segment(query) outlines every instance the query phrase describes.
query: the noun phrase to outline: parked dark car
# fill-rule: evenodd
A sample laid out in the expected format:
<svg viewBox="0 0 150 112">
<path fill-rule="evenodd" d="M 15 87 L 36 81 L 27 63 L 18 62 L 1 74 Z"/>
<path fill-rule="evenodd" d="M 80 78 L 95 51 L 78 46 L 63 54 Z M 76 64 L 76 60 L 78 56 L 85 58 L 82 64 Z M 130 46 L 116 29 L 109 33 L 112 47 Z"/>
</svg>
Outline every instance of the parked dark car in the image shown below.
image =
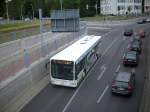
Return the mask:
<svg viewBox="0 0 150 112">
<path fill-rule="evenodd" d="M 123 64 L 126 65 L 134 65 L 134 66 L 138 65 L 139 61 L 139 54 L 135 51 L 126 51 L 123 57 Z"/>
<path fill-rule="evenodd" d="M 115 93 L 125 95 L 132 95 L 135 85 L 135 73 L 131 72 L 118 72 L 117 74 L 116 72 L 116 77 L 114 79 L 112 83 L 111 89 L 112 93 Z"/>
<path fill-rule="evenodd" d="M 144 38 L 146 35 L 145 31 L 143 29 L 139 29 L 141 30 L 138 30 L 138 35 L 139 37 Z"/>
<path fill-rule="evenodd" d="M 148 23 L 150 23 L 150 18 L 147 18 L 146 21 Z"/>
<path fill-rule="evenodd" d="M 142 48 L 140 42 L 136 41 L 132 41 L 132 43 L 131 41 L 128 47 L 129 50 L 131 51 L 135 51 L 139 53 L 140 54 L 142 50 Z"/>
<path fill-rule="evenodd" d="M 143 24 L 146 23 L 146 19 L 142 19 L 136 22 L 139 24 Z"/>
<path fill-rule="evenodd" d="M 124 36 L 132 36 L 133 34 L 133 29 L 126 29 L 124 32 Z"/>
<path fill-rule="evenodd" d="M 132 36 L 131 40 L 131 44 L 133 42 L 138 42 L 141 47 L 142 43 L 142 39 L 138 36 L 134 36 L 136 35 Z"/>
</svg>

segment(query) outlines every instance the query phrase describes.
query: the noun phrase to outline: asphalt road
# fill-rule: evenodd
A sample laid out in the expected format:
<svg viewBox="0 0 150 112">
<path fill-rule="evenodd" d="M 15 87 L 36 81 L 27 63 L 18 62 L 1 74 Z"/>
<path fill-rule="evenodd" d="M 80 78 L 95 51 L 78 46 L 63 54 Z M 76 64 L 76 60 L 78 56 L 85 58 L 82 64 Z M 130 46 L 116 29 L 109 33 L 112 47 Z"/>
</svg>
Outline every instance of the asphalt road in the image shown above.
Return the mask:
<svg viewBox="0 0 150 112">
<path fill-rule="evenodd" d="M 102 40 L 103 42 L 100 50 L 102 50 L 102 56 L 96 63 L 88 74 L 88 75 L 83 81 L 78 88 L 70 88 L 55 86 L 53 86 L 50 84 L 28 104 L 20 111 L 23 112 L 137 112 L 140 104 L 144 83 L 144 79 L 146 70 L 146 49 L 147 43 L 146 39 L 147 38 L 143 39 L 142 53 L 140 56 L 140 61 L 139 66 L 135 67 L 136 75 L 136 86 L 133 95 L 130 97 L 125 97 L 118 95 L 112 95 L 110 89 L 111 91 L 111 82 L 114 76 L 113 74 L 114 74 L 116 70 L 125 71 L 131 71 L 131 67 L 124 67 L 122 64 L 122 57 L 127 46 L 130 40 L 130 36 L 125 38 L 122 35 L 125 28 L 128 27 L 135 29 L 135 31 L 140 28 L 144 28 L 148 33 L 150 26 L 150 24 L 144 24 L 138 25 L 133 23 L 132 25 L 122 26 L 117 27 L 112 29 L 108 32 L 104 32 Z M 89 34 L 102 35 L 102 32 L 97 31 L 93 30 L 95 32 L 89 31 Z"/>
</svg>

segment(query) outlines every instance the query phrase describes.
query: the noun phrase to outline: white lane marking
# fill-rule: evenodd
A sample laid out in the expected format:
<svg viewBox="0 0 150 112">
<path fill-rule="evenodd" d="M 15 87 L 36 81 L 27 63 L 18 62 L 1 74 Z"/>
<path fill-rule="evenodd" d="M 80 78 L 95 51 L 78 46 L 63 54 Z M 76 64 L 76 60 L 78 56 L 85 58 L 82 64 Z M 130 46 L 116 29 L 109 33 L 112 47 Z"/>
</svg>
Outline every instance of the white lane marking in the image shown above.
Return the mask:
<svg viewBox="0 0 150 112">
<path fill-rule="evenodd" d="M 115 72 L 119 72 L 120 68 L 120 66 L 119 64 Z"/>
<path fill-rule="evenodd" d="M 78 92 L 84 83 L 87 78 L 88 78 L 89 74 L 88 74 L 79 86 L 73 95 L 70 99 L 68 103 L 66 105 L 62 112 L 65 112 L 71 103 Z M 94 67 L 93 66 L 93 68 L 94 68 Z M 91 68 L 91 70 L 92 70 L 92 69 Z"/>
<path fill-rule="evenodd" d="M 113 39 L 113 41 L 107 48 L 103 53 L 102 56 L 104 56 L 107 52 L 113 45 L 118 39 L 117 37 L 114 41 Z"/>
<path fill-rule="evenodd" d="M 102 70 L 101 74 L 98 76 L 97 80 L 100 80 L 104 74 L 106 70 L 106 68 L 104 64 L 102 67 L 101 65 L 101 70 Z"/>
<path fill-rule="evenodd" d="M 78 92 L 88 77 L 90 75 L 88 74 L 79 86 L 73 95 L 70 99 L 68 103 L 66 105 L 62 112 L 65 112 L 71 103 Z M 112 45 L 107 48 L 108 49 L 109 48 L 110 50 L 110 48 L 115 42 L 117 39 L 116 39 L 110 44 Z M 109 32 L 107 33 L 101 36 L 103 36 L 103 37 L 111 33 L 112 32 Z M 105 50 L 105 54 L 107 51 L 109 50 Z M 105 55 L 104 52 L 103 55 Z M 117 30 L 112 30 L 115 31 Z M 94 66 L 96 66 L 95 64 Z M 93 66 L 93 68 L 94 68 L 94 67 Z M 91 70 L 92 72 L 92 69 Z"/>
<path fill-rule="evenodd" d="M 98 98 L 97 103 L 99 103 L 102 99 L 105 94 L 109 88 L 109 85 L 107 85 L 104 90 L 100 97 Z"/>
</svg>

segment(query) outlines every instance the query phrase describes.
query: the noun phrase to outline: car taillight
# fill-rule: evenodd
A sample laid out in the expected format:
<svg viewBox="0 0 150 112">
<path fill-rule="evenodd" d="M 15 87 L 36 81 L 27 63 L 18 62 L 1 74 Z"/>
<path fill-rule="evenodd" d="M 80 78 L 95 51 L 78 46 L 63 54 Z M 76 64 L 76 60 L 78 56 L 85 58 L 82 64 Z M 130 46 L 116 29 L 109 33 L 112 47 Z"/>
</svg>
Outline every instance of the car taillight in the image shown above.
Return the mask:
<svg viewBox="0 0 150 112">
<path fill-rule="evenodd" d="M 132 50 L 132 47 L 128 47 L 129 50 Z"/>
<path fill-rule="evenodd" d="M 112 82 L 112 87 L 115 87 L 115 81 Z"/>
<path fill-rule="evenodd" d="M 127 61 L 123 60 L 123 64 L 127 63 L 125 62 Z"/>
<path fill-rule="evenodd" d="M 126 63 L 127 61 L 127 59 L 125 59 L 124 58 L 123 63 Z"/>
<path fill-rule="evenodd" d="M 131 85 L 128 85 L 128 90 L 131 91 L 133 90 L 131 89 L 133 89 Z"/>
</svg>

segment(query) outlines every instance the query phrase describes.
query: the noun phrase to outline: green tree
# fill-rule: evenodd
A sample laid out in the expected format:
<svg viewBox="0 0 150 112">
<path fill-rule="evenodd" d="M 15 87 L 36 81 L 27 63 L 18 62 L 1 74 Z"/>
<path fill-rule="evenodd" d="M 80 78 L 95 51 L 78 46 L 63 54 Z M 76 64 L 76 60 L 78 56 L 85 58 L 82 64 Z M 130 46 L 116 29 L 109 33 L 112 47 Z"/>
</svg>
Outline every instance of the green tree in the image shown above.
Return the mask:
<svg viewBox="0 0 150 112">
<path fill-rule="evenodd" d="M 22 2 L 24 1 L 18 0 L 12 0 L 11 3 L 10 1 L 8 5 L 9 9 L 9 15 L 11 19 L 20 19 L 21 17 L 21 12 Z"/>
<path fill-rule="evenodd" d="M 50 14 L 50 10 L 60 10 L 61 7 L 60 0 L 13 0 L 8 4 L 9 8 L 9 15 L 11 19 L 19 19 L 23 17 L 33 17 L 33 14 L 36 17 L 38 17 L 38 9 L 41 8 L 43 13 L 43 16 L 49 16 Z M 80 9 L 80 15 L 83 16 L 91 16 L 95 15 L 95 10 L 94 6 L 97 0 L 62 0 L 63 2 L 63 9 Z M 6 7 L 5 0 L 0 0 L 0 16 L 6 17 Z M 88 6 L 92 6 L 94 7 L 89 7 L 88 11 L 86 8 L 86 4 L 90 5 Z M 97 1 L 99 2 L 99 0 Z M 99 3 L 97 4 L 99 5 Z M 99 13 L 99 10 L 98 11 Z"/>
<path fill-rule="evenodd" d="M 72 0 L 74 1 L 70 0 L 63 0 L 63 8 L 66 9 L 78 9 L 80 4 L 80 0 Z"/>
<path fill-rule="evenodd" d="M 3 17 L 5 13 L 3 12 L 7 12 L 5 10 L 5 0 L 0 0 L 0 17 Z"/>
<path fill-rule="evenodd" d="M 142 13 L 144 13 L 144 10 L 145 0 L 142 0 Z"/>
<path fill-rule="evenodd" d="M 130 14 L 131 10 L 131 5 L 130 7 L 129 5 L 127 9 L 129 14 Z"/>
<path fill-rule="evenodd" d="M 95 14 L 96 10 L 95 12 L 95 7 L 94 7 L 96 3 L 96 0 L 81 0 L 80 3 L 80 13 L 81 17 L 86 16 L 94 16 L 96 13 Z M 89 7 L 87 11 L 86 7 L 87 3 Z"/>
</svg>

